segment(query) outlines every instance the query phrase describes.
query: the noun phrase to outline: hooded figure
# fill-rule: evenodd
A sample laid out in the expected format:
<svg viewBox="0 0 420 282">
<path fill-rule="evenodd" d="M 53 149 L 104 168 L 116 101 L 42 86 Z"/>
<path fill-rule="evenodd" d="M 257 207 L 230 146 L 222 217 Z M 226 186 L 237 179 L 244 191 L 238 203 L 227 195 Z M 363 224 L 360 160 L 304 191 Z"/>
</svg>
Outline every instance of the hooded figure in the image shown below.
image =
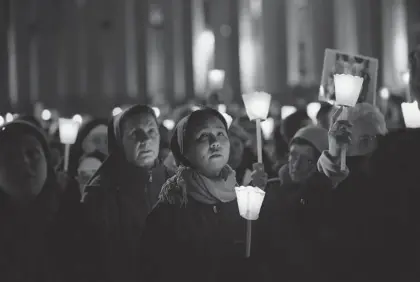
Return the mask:
<svg viewBox="0 0 420 282">
<path fill-rule="evenodd" d="M 267 265 L 275 281 L 295 279 L 299 281 L 308 281 L 305 279 L 315 279 L 309 281 L 316 281 L 319 275 L 323 241 L 322 234 L 325 227 L 325 221 L 329 206 L 332 187 L 331 181 L 325 176 L 317 171 L 316 163 L 322 151 L 328 148 L 328 131 L 320 127 L 308 126 L 299 130 L 293 137 L 290 143 L 290 151 L 288 163 L 279 170 L 279 179 L 273 179 L 268 181 L 265 198 L 257 224 L 256 243 L 258 260 Z"/>
<path fill-rule="evenodd" d="M 239 214 L 235 191 L 236 181 L 235 172 L 228 164 L 230 146 L 226 121 L 218 111 L 211 109 L 202 109 L 194 112 L 180 121 L 175 129 L 171 142 L 171 148 L 178 166 L 177 174 L 169 179 L 162 189 L 159 203 L 149 216 L 142 239 L 145 271 L 145 281 L 226 281 L 241 280 L 240 275 L 246 273 L 240 268 L 245 249 L 245 231 L 246 222 Z"/>
<path fill-rule="evenodd" d="M 136 105 L 124 111 L 113 119 L 108 128 L 108 136 L 109 156 L 96 173 L 86 187 L 83 202 L 87 224 L 87 248 L 90 253 L 89 262 L 92 268 L 91 273 L 93 279 L 109 281 L 132 281 L 129 279 L 136 279 L 138 270 L 139 244 L 141 235 L 146 218 L 156 203 L 162 186 L 170 176 L 170 172 L 161 163 L 158 159 L 159 149 L 159 134 L 157 121 L 154 112 L 150 107 L 142 105 Z"/>
<path fill-rule="evenodd" d="M 0 128 L 0 260 L 0 281 L 57 281 L 57 257 L 54 258 L 58 238 L 54 236 L 54 220 L 57 214 L 59 206 L 59 190 L 55 174 L 50 161 L 50 151 L 44 134 L 36 127 L 24 121 L 14 121 Z"/>
<path fill-rule="evenodd" d="M 108 122 L 103 119 L 97 119 L 90 121 L 83 125 L 78 132 L 76 142 L 71 146 L 71 150 L 69 160 L 69 168 L 68 172 L 69 176 L 75 178 L 77 174 L 81 159 L 85 154 L 93 153 L 97 154 L 101 154 L 100 158 L 103 159 L 108 155 L 107 138 Z"/>
</svg>

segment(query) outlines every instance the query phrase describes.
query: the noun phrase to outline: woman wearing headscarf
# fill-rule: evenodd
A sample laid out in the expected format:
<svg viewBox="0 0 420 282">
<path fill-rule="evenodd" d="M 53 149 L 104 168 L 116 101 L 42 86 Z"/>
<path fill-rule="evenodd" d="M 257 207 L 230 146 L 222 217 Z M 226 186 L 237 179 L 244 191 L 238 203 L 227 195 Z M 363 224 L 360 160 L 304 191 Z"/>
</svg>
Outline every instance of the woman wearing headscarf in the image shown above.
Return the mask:
<svg viewBox="0 0 420 282">
<path fill-rule="evenodd" d="M 308 126 L 299 130 L 291 140 L 288 163 L 279 170 L 279 179 L 270 179 L 267 184 L 266 195 L 261 210 L 260 217 L 256 223 L 257 229 L 256 242 L 258 261 L 267 266 L 267 272 L 274 281 L 286 280 L 305 281 L 319 281 L 319 264 L 324 237 L 322 238 L 325 226 L 324 220 L 329 211 L 331 188 L 331 181 L 324 175 L 318 172 L 316 165 L 319 157 L 324 150 L 328 149 L 328 131 L 322 127 Z"/>
<path fill-rule="evenodd" d="M 108 154 L 107 135 L 108 124 L 107 120 L 103 119 L 95 119 L 88 122 L 82 126 L 78 132 L 75 144 L 72 145 L 69 160 L 69 167 L 68 172 L 69 176 L 75 178 L 77 175 L 79 165 L 82 157 L 86 154 L 90 153 L 101 154 L 101 159 L 105 158 Z"/>
<path fill-rule="evenodd" d="M 0 261 L 0 280 L 14 282 L 56 281 L 59 277 L 60 259 L 54 255 L 59 255 L 60 250 L 54 227 L 56 218 L 59 208 L 60 191 L 50 159 L 50 151 L 44 134 L 36 127 L 24 121 L 15 121 L 0 127 Z"/>
<path fill-rule="evenodd" d="M 240 280 L 242 276 L 246 277 L 247 268 L 241 268 L 245 252 L 245 238 L 246 222 L 239 214 L 235 191 L 236 181 L 235 172 L 228 164 L 230 147 L 227 124 L 224 118 L 218 111 L 211 109 L 202 109 L 194 112 L 180 121 L 177 126 L 171 141 L 171 149 L 179 166 L 176 175 L 169 179 L 162 189 L 159 203 L 149 217 L 142 239 L 143 248 L 145 281 L 227 281 Z M 254 173 L 254 180 L 264 186 L 264 172 Z"/>
<path fill-rule="evenodd" d="M 170 177 L 170 173 L 158 158 L 160 139 L 157 120 L 153 110 L 149 107 L 144 105 L 136 105 L 127 109 L 113 119 L 108 128 L 108 136 L 109 156 L 86 187 L 83 202 L 88 233 L 86 238 L 90 270 L 93 281 L 137 281 L 139 266 L 139 243 L 146 218 L 156 203 L 163 184 Z"/>
</svg>

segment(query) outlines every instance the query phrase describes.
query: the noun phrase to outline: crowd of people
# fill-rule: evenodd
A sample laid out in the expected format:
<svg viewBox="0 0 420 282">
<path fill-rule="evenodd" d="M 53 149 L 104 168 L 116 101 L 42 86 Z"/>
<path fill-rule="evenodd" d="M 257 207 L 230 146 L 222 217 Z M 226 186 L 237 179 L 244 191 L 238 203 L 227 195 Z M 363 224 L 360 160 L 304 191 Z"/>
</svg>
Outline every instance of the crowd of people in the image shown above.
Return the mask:
<svg viewBox="0 0 420 282">
<path fill-rule="evenodd" d="M 158 120 L 153 109 L 146 105 L 134 105 L 108 120 L 96 119 L 83 125 L 71 150 L 68 169 L 64 171 L 61 159 L 62 151 L 55 140 L 57 135 L 49 135 L 34 117 L 22 116 L 0 127 L 0 281 L 15 282 L 108 281 L 112 282 L 157 281 L 419 281 L 418 264 L 420 238 L 418 164 L 420 157 L 420 129 L 388 130 L 384 115 L 373 104 L 361 103 L 349 109 L 347 120 L 339 119 L 342 110 L 326 103 L 319 112 L 317 124 L 313 124 L 307 114 L 297 111 L 274 131 L 275 153 L 264 152 L 263 163 L 257 163 L 254 127 L 235 121 L 230 126 L 219 111 L 209 106 L 183 113 L 178 119 L 170 137 Z M 252 226 L 253 235 L 251 257 L 245 257 L 246 220 L 240 216 L 234 188 L 241 185 L 254 185 L 266 191 L 259 218 Z M 420 101 L 420 49 L 411 53 L 411 94 Z M 342 170 L 340 154 L 343 148 L 347 148 L 346 167 Z"/>
</svg>

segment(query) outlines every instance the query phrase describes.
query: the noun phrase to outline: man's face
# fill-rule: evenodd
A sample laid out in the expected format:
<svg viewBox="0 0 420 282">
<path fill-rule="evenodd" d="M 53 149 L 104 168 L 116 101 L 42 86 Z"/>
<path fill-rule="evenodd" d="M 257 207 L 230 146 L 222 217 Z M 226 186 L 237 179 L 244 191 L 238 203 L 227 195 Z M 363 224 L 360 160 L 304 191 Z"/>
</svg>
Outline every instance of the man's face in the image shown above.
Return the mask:
<svg viewBox="0 0 420 282">
<path fill-rule="evenodd" d="M 159 154 L 160 140 L 160 136 L 158 126 L 154 117 L 149 114 L 137 114 L 139 115 L 134 115 L 127 118 L 123 125 L 123 134 L 122 141 L 126 159 L 131 163 L 144 168 L 149 168 L 153 166 Z"/>
<path fill-rule="evenodd" d="M 376 134 L 376 129 L 372 124 L 361 121 L 356 121 L 352 127 L 351 140 L 352 140 L 347 152 L 348 156 L 360 156 L 367 155 L 374 151 L 377 145 Z"/>
</svg>

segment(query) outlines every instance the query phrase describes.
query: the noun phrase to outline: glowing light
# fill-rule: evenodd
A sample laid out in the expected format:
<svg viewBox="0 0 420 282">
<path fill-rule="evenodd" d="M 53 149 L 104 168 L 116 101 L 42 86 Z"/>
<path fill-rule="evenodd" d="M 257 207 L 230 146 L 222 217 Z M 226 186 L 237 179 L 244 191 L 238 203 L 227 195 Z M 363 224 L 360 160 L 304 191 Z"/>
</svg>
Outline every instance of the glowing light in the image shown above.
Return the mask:
<svg viewBox="0 0 420 282">
<path fill-rule="evenodd" d="M 209 30 L 204 30 L 199 37 L 199 41 L 200 47 L 205 47 L 202 49 L 208 50 L 212 49 L 211 46 L 214 46 L 215 42 L 215 37 L 213 32 Z"/>
<path fill-rule="evenodd" d="M 223 113 L 222 112 L 223 117 L 224 117 L 227 124 L 227 126 L 229 129 L 233 121 L 233 119 L 229 114 Z"/>
<path fill-rule="evenodd" d="M 75 143 L 80 125 L 80 123 L 79 122 L 74 120 L 74 117 L 73 119 L 59 118 L 59 128 L 60 140 L 62 144 L 70 145 Z"/>
<path fill-rule="evenodd" d="M 269 139 L 271 136 L 273 132 L 275 123 L 273 118 L 269 117 L 271 118 L 267 118 L 265 121 L 261 122 L 261 127 L 263 135 L 265 139 Z"/>
<path fill-rule="evenodd" d="M 380 89 L 379 93 L 381 98 L 385 100 L 388 100 L 390 96 L 390 92 L 389 89 L 384 87 L 385 88 Z"/>
<path fill-rule="evenodd" d="M 409 71 L 405 71 L 407 72 L 403 72 L 401 76 L 402 80 L 405 85 L 408 85 L 410 80 L 410 75 Z"/>
<path fill-rule="evenodd" d="M 172 130 L 175 126 L 175 121 L 168 119 L 164 120 L 163 123 L 164 127 L 168 129 L 168 130 Z"/>
<path fill-rule="evenodd" d="M 317 118 L 316 118 L 319 111 L 321 107 L 321 104 L 318 102 L 312 102 L 307 105 L 307 113 L 308 115 L 312 120 L 315 124 L 317 122 Z"/>
<path fill-rule="evenodd" d="M 5 122 L 4 118 L 1 116 L 0 117 L 0 126 L 2 126 Z"/>
<path fill-rule="evenodd" d="M 224 84 L 225 76 L 225 72 L 224 70 L 214 69 L 209 71 L 208 78 L 209 88 L 213 90 L 218 89 L 222 89 Z"/>
<path fill-rule="evenodd" d="M 41 118 L 45 121 L 46 121 L 50 120 L 52 116 L 51 111 L 47 110 L 49 109 L 44 109 L 41 114 Z"/>
<path fill-rule="evenodd" d="M 218 107 L 218 111 L 221 113 L 226 113 L 227 109 L 227 106 L 223 104 L 219 104 Z"/>
<path fill-rule="evenodd" d="M 196 111 L 202 109 L 198 106 L 194 105 L 192 107 L 191 105 L 191 110 L 194 111 Z"/>
<path fill-rule="evenodd" d="M 281 117 L 283 121 L 285 119 L 289 116 L 297 111 L 296 107 L 292 106 L 285 105 L 287 106 L 283 106 L 281 110 Z"/>
<path fill-rule="evenodd" d="M 7 113 L 5 116 L 5 119 L 6 123 L 14 121 L 12 120 L 14 119 L 12 114 L 11 113 Z"/>
<path fill-rule="evenodd" d="M 72 120 L 78 123 L 81 124 L 83 123 L 83 119 L 81 115 L 79 114 L 75 114 L 77 115 L 74 115 L 72 119 L 74 119 Z"/>
<path fill-rule="evenodd" d="M 115 107 L 112 111 L 112 115 L 115 116 L 120 115 L 118 114 L 122 113 L 122 109 L 119 107 Z"/>
<path fill-rule="evenodd" d="M 161 113 L 160 109 L 157 107 L 152 107 L 153 110 L 157 118 L 159 118 L 159 117 Z"/>
<path fill-rule="evenodd" d="M 341 106 L 345 106 L 354 107 L 356 104 L 360 94 L 362 87 L 363 81 L 364 79 L 362 77 L 345 74 L 334 74 L 334 83 L 336 99 L 336 103 Z"/>
<path fill-rule="evenodd" d="M 402 103 L 401 106 L 406 127 L 409 128 L 419 128 L 420 126 L 420 112 L 417 101 L 416 101 L 412 103 Z"/>
<path fill-rule="evenodd" d="M 263 92 L 252 92 L 254 93 L 244 94 L 242 96 L 247 114 L 250 120 L 254 120 L 258 119 L 265 120 L 267 117 L 269 112 L 271 100 L 271 95 L 267 93 Z"/>
<path fill-rule="evenodd" d="M 244 218 L 248 220 L 258 220 L 260 211 L 265 196 L 265 192 L 258 187 L 248 186 L 241 186 L 239 187 L 235 187 L 235 192 L 236 192 L 239 211 L 240 215 Z"/>
<path fill-rule="evenodd" d="M 210 66 L 214 56 L 215 40 L 214 33 L 210 30 L 205 30 L 200 33 L 197 36 L 194 43 L 194 50 L 193 48 L 194 55 L 193 59 L 194 65 L 194 71 L 195 89 L 197 93 L 203 93 L 207 91 L 207 85 L 209 66 Z"/>
</svg>

